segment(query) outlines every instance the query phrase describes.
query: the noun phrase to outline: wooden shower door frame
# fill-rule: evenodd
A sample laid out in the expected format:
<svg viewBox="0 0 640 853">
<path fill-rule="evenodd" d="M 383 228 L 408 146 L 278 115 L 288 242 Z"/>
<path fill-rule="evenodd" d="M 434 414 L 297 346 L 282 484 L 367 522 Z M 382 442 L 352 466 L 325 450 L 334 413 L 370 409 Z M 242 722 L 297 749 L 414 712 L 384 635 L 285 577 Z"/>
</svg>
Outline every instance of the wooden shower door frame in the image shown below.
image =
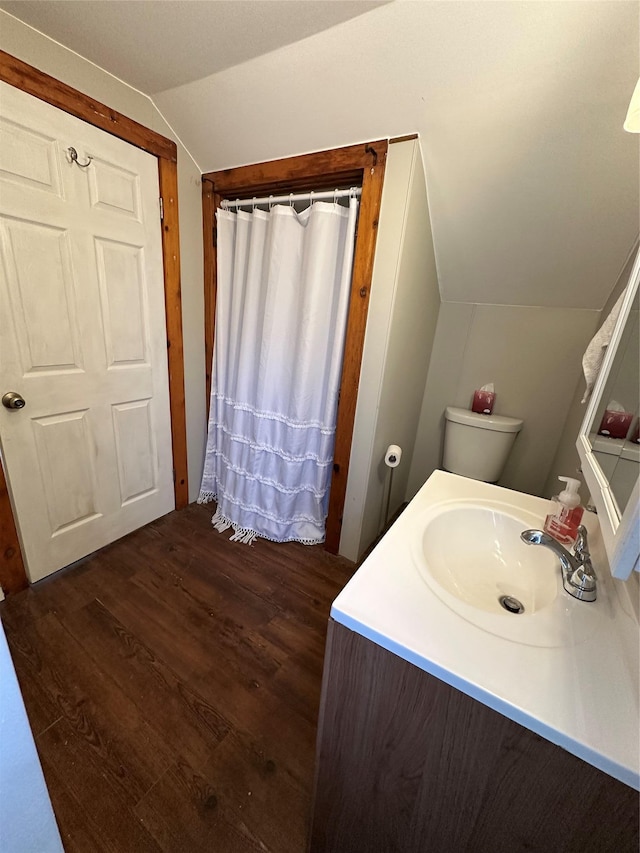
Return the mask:
<svg viewBox="0 0 640 853">
<path fill-rule="evenodd" d="M 179 228 L 177 182 L 177 148 L 176 143 L 0 49 L 0 80 L 17 88 L 137 147 L 156 157 L 158 162 L 159 190 L 163 203 L 163 215 L 160 223 L 162 244 L 171 425 L 174 477 L 175 508 L 180 509 L 188 505 L 187 453 L 181 296 Z M 29 584 L 22 557 L 21 548 L 3 469 L 0 464 L 0 585 L 6 595 L 26 588 Z"/>
<path fill-rule="evenodd" d="M 209 405 L 215 330 L 216 276 L 216 223 L 215 212 L 224 198 L 242 199 L 358 186 L 362 188 L 359 213 L 336 425 L 334 457 L 326 531 L 325 550 L 338 554 L 340 539 L 359 382 L 388 145 L 388 140 L 384 139 L 341 148 L 203 174 L 204 277 L 206 378 L 207 412 Z"/>
</svg>

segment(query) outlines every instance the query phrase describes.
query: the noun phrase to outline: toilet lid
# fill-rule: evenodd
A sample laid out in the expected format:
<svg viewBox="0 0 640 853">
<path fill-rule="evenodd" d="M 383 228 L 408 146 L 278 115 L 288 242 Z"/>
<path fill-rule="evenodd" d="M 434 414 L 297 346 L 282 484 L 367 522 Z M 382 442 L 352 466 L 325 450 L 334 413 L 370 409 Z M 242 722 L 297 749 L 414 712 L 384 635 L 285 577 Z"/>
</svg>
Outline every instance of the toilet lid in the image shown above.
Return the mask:
<svg viewBox="0 0 640 853">
<path fill-rule="evenodd" d="M 515 433 L 519 432 L 523 424 L 523 420 L 506 416 L 479 414 L 466 409 L 448 406 L 445 410 L 445 418 L 449 421 L 479 428 L 488 429 L 501 432 Z"/>
</svg>

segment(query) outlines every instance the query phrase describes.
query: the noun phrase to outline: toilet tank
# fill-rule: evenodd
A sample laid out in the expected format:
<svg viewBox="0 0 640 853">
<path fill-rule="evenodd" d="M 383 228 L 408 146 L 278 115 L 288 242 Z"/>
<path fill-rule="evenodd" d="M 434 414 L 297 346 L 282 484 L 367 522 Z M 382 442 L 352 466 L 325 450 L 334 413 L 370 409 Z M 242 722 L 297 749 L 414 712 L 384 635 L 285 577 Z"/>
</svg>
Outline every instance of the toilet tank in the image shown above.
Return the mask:
<svg viewBox="0 0 640 853">
<path fill-rule="evenodd" d="M 485 415 L 454 407 L 447 407 L 445 411 L 445 434 L 443 468 L 450 472 L 491 483 L 498 482 L 516 437 L 523 424 L 521 419 L 495 415 Z"/>
</svg>

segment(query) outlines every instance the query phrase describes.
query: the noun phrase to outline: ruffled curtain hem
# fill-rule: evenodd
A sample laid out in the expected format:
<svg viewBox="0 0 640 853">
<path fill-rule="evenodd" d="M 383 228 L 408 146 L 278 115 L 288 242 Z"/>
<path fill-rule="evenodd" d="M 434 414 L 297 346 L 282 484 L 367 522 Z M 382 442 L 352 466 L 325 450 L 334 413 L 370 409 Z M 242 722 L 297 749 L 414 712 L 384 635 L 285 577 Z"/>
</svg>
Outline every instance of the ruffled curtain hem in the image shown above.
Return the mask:
<svg viewBox="0 0 640 853">
<path fill-rule="evenodd" d="M 320 537 L 312 539 L 306 539 L 294 537 L 286 537 L 277 539 L 273 537 L 269 537 L 250 528 L 242 527 L 234 523 L 220 511 L 218 506 L 211 520 L 212 525 L 218 532 L 222 533 L 231 528 L 234 534 L 228 540 L 242 544 L 252 545 L 257 538 L 260 538 L 275 542 L 298 542 L 305 545 L 312 545 L 323 544 L 325 540 L 324 535 Z M 214 493 L 206 491 L 201 491 L 197 500 L 197 504 L 205 504 L 217 500 L 217 497 Z"/>
</svg>

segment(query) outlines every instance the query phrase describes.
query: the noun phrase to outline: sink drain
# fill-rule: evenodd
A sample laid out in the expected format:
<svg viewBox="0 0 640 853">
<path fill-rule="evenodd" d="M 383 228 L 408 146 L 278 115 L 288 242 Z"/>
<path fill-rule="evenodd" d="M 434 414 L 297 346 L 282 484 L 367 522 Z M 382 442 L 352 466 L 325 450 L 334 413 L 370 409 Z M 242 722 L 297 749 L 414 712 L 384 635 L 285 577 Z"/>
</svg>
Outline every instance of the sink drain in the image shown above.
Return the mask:
<svg viewBox="0 0 640 853">
<path fill-rule="evenodd" d="M 499 597 L 499 603 L 505 610 L 511 613 L 518 614 L 523 613 L 525 609 L 521 602 L 513 596 L 504 595 Z"/>
</svg>

